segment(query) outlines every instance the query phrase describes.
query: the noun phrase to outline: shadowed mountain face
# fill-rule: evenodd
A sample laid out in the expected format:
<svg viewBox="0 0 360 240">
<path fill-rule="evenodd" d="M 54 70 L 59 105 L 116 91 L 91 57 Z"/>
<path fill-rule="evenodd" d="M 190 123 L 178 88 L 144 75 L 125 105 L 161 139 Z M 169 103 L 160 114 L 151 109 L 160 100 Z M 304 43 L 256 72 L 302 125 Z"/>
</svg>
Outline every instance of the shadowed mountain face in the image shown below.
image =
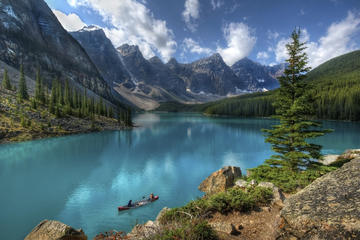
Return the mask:
<svg viewBox="0 0 360 240">
<path fill-rule="evenodd" d="M 264 66 L 258 63 L 254 62 L 247 58 L 245 58 L 235 63 L 231 68 L 236 75 L 236 76 L 244 80 L 248 90 L 252 91 L 256 91 L 260 89 L 266 89 L 270 90 L 279 87 L 278 80 L 275 78 L 282 74 L 285 68 L 285 64 L 276 65 L 271 67 L 269 66 Z"/>
<path fill-rule="evenodd" d="M 73 85 L 79 87 L 85 87 L 97 94 L 109 100 L 113 100 L 110 87 L 105 81 L 87 54 L 78 42 L 66 31 L 63 28 L 51 10 L 43 0 L 1 0 L 0 5 L 0 59 L 11 66 L 17 68 L 23 63 L 25 71 L 30 77 L 34 76 L 38 66 L 40 66 L 44 80 L 49 84 L 56 77 L 63 81 L 68 78 Z"/>
<path fill-rule="evenodd" d="M 116 50 L 109 39 L 106 36 L 103 30 L 94 26 L 86 27 L 79 31 L 70 33 L 81 45 L 85 50 L 98 69 L 101 74 L 111 87 L 115 81 L 117 83 L 122 83 L 127 81 L 131 78 L 127 71 L 124 68 Z"/>
<path fill-rule="evenodd" d="M 202 92 L 220 95 L 235 94 L 239 90 L 246 90 L 247 86 L 246 87 L 245 81 L 237 77 L 228 65 L 226 65 L 219 53 L 217 53 L 209 57 L 201 59 L 185 66 L 190 70 L 178 74 L 185 76 L 183 77 L 186 78 L 187 86 L 192 92 L 198 93 Z"/>
</svg>

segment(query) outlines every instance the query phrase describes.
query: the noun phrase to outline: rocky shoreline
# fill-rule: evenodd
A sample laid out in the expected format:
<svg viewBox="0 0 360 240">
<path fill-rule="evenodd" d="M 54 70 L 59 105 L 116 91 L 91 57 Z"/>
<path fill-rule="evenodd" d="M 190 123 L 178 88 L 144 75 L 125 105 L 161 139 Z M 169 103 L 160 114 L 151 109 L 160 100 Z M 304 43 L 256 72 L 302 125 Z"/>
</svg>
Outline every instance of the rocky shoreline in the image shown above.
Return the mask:
<svg viewBox="0 0 360 240">
<path fill-rule="evenodd" d="M 355 239 L 360 239 L 360 149 L 346 151 L 343 155 L 324 159 L 326 164 L 347 160 L 342 167 L 319 178 L 303 189 L 292 195 L 283 194 L 281 190 L 271 183 L 265 182 L 258 183 L 254 182 L 247 182 L 241 179 L 241 170 L 237 167 L 225 167 L 213 173 L 200 184 L 199 189 L 207 194 L 212 194 L 234 188 L 246 190 L 250 185 L 268 188 L 272 190 L 273 196 L 272 202 L 248 213 L 233 211 L 227 214 L 215 213 L 208 219 L 208 223 L 217 234 L 219 239 L 232 239 L 297 240 L 304 239 L 308 240 Z M 59 239 L 79 240 L 88 239 L 82 230 L 77 230 L 58 222 L 45 220 L 37 226 L 25 239 L 30 240 L 38 239 L 42 240 Z M 93 239 L 150 239 L 162 231 L 163 225 L 161 218 L 171 209 L 165 208 L 159 213 L 155 221 L 149 221 L 144 224 L 136 225 L 130 233 L 126 235 L 115 231 L 110 235 L 98 235 Z"/>
</svg>

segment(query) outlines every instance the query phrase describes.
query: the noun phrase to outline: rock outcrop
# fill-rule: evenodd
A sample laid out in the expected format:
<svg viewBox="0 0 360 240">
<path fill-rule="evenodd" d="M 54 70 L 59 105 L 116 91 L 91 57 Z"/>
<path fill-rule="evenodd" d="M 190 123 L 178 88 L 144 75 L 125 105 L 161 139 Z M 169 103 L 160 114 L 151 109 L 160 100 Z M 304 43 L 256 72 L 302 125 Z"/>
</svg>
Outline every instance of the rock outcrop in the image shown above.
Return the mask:
<svg viewBox="0 0 360 240">
<path fill-rule="evenodd" d="M 161 225 L 160 223 L 160 219 L 166 212 L 170 210 L 170 208 L 164 207 L 159 213 L 157 216 L 155 221 L 148 221 L 144 224 L 138 224 L 134 227 L 130 233 L 126 235 L 127 239 L 147 239 L 153 235 L 160 232 Z"/>
<path fill-rule="evenodd" d="M 338 159 L 346 159 L 350 160 L 356 158 L 360 158 L 360 149 L 348 149 L 350 150 L 346 150 L 343 154 L 338 157 Z"/>
<path fill-rule="evenodd" d="M 234 180 L 237 178 L 241 177 L 241 171 L 239 167 L 229 166 L 227 166 L 213 173 L 207 178 L 198 186 L 199 190 L 206 193 L 207 194 L 212 194 L 224 191 L 229 188 L 233 186 L 234 186 Z"/>
<path fill-rule="evenodd" d="M 285 205 L 281 212 L 283 223 L 280 239 L 307 239 L 311 240 L 320 239 L 360 239 L 360 158 L 356 158 L 342 167 L 316 180 L 311 184 L 285 201 Z"/>
<path fill-rule="evenodd" d="M 355 158 L 359 158 L 360 156 L 360 149 L 347 149 L 343 154 L 339 155 L 327 155 L 323 156 L 323 158 L 319 160 L 319 162 L 325 165 L 331 165 L 335 164 L 339 162 L 344 162 L 351 160 Z"/>
<path fill-rule="evenodd" d="M 87 240 L 87 236 L 85 234 L 81 229 L 77 230 L 67 225 L 57 221 L 51 220 L 44 220 L 38 224 L 26 237 L 25 240 Z"/>
</svg>

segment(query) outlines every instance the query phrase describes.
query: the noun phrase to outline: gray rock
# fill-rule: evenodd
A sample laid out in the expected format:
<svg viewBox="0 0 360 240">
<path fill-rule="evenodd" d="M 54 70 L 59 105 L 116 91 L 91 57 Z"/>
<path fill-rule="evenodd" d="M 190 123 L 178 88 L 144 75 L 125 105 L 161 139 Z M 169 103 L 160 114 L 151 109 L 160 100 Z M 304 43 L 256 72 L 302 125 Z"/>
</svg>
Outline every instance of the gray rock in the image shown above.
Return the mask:
<svg viewBox="0 0 360 240">
<path fill-rule="evenodd" d="M 160 227 L 158 223 L 159 222 L 148 221 L 143 225 L 139 224 L 134 227 L 131 232 L 127 235 L 127 239 L 147 239 L 156 234 L 160 232 Z"/>
<path fill-rule="evenodd" d="M 241 188 L 246 188 L 247 187 L 249 183 L 246 181 L 242 179 L 240 179 L 236 181 L 235 184 L 237 186 Z"/>
<path fill-rule="evenodd" d="M 158 214 L 155 221 L 158 222 L 159 222 L 160 218 L 167 212 L 171 209 L 167 207 L 164 207 Z"/>
<path fill-rule="evenodd" d="M 360 156 L 360 149 L 348 149 L 350 150 L 346 150 L 342 155 L 340 155 L 338 159 L 348 159 L 350 160 L 355 158 L 359 158 Z"/>
<path fill-rule="evenodd" d="M 285 205 L 281 212 L 281 216 L 285 225 L 281 228 L 282 234 L 281 239 L 289 239 L 290 236 L 295 236 L 295 239 L 307 239 L 311 240 L 320 239 L 360 239 L 360 158 L 356 158 L 342 167 L 318 179 L 301 191 L 285 200 Z"/>
<path fill-rule="evenodd" d="M 77 230 L 69 226 L 57 221 L 51 220 L 44 220 L 37 225 L 25 238 L 25 240 L 80 240 L 87 240 L 87 236 L 85 234 L 81 229 Z"/>
</svg>

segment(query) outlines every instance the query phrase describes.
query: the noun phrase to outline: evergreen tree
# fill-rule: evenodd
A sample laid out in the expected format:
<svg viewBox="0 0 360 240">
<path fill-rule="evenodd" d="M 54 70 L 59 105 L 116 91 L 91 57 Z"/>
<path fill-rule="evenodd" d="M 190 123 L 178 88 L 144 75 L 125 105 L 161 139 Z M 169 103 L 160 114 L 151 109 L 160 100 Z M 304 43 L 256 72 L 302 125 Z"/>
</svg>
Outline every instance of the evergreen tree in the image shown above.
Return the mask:
<svg viewBox="0 0 360 240">
<path fill-rule="evenodd" d="M 320 129 L 321 124 L 310 120 L 314 113 L 312 105 L 312 100 L 309 94 L 309 87 L 304 79 L 307 72 L 311 69 L 307 66 L 307 56 L 305 52 L 305 43 L 300 42 L 300 29 L 295 29 L 291 36 L 291 42 L 286 45 L 289 57 L 287 61 L 289 65 L 285 70 L 284 75 L 278 78 L 280 84 L 280 88 L 275 99 L 274 105 L 276 109 L 276 118 L 280 120 L 280 124 L 273 126 L 273 128 L 264 130 L 267 134 L 266 142 L 271 143 L 273 149 L 277 154 L 266 160 L 266 163 L 275 166 L 280 166 L 285 167 L 293 171 L 297 171 L 303 167 L 310 167 L 314 160 L 321 156 L 320 151 L 322 146 L 307 142 L 308 139 L 324 135 L 326 131 Z"/>
<path fill-rule="evenodd" d="M 26 83 L 23 67 L 23 65 L 21 65 L 20 68 L 20 76 L 18 92 L 18 97 L 20 101 L 23 100 L 27 100 L 29 99 L 29 95 L 28 95 Z"/>
<path fill-rule="evenodd" d="M 12 90 L 12 88 L 9 78 L 7 69 L 4 69 L 4 72 L 2 84 L 3 88 L 8 90 Z"/>
<path fill-rule="evenodd" d="M 52 84 L 51 95 L 49 103 L 49 111 L 54 114 L 55 112 L 55 108 L 57 105 L 57 79 L 55 79 Z"/>
<path fill-rule="evenodd" d="M 68 80 L 66 79 L 65 83 L 64 92 L 64 99 L 65 105 L 69 105 L 70 107 L 71 103 L 71 93 Z"/>
<path fill-rule="evenodd" d="M 130 108 L 126 110 L 125 115 L 125 120 L 124 118 L 125 122 L 125 125 L 128 126 L 133 126 L 132 119 L 132 115 L 131 110 Z"/>
<path fill-rule="evenodd" d="M 40 74 L 40 70 L 38 67 L 36 73 L 35 88 L 35 100 L 40 101 L 41 84 Z"/>
<path fill-rule="evenodd" d="M 58 82 L 57 80 L 56 84 L 57 84 L 56 88 L 57 104 L 61 106 L 64 105 L 63 90 L 62 85 L 59 80 Z"/>
<path fill-rule="evenodd" d="M 109 107 L 108 116 L 109 118 L 113 118 L 114 116 L 114 112 L 112 107 Z"/>
</svg>

